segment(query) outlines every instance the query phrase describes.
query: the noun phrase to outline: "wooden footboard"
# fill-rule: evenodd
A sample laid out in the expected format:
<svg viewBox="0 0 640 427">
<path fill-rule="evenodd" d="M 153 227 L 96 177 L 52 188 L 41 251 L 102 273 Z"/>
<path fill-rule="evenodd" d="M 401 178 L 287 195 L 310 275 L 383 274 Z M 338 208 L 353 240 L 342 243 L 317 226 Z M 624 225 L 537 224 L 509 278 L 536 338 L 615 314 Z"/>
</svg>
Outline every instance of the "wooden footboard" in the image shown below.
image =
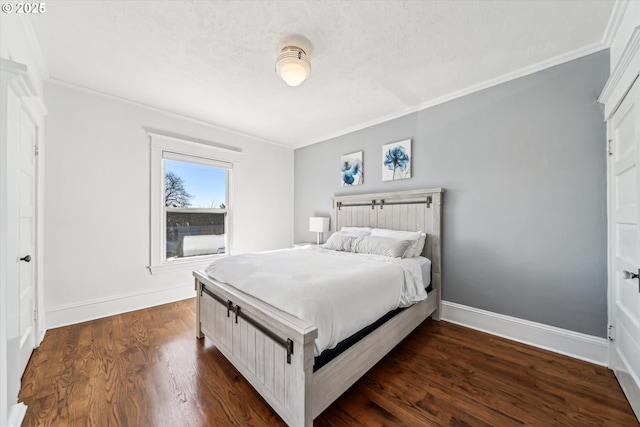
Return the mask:
<svg viewBox="0 0 640 427">
<path fill-rule="evenodd" d="M 313 343 L 317 336 L 317 327 L 276 309 L 224 285 L 207 280 L 201 273 L 195 272 L 196 279 L 198 322 L 197 336 L 201 337 L 205 334 L 223 354 L 241 373 L 283 419 L 290 426 L 311 426 L 313 417 L 309 391 L 312 386 L 314 349 Z"/>
<path fill-rule="evenodd" d="M 196 279 L 197 301 L 197 337 L 202 338 L 205 334 L 263 397 L 288 425 L 294 427 L 311 427 L 315 418 L 429 316 L 437 317 L 440 298 L 437 291 L 430 292 L 428 299 L 412 306 L 391 319 L 319 370 L 313 373 L 314 353 L 313 341 L 317 338 L 317 328 L 310 324 L 227 286 L 214 281 L 201 272 L 194 272 Z"/>
</svg>

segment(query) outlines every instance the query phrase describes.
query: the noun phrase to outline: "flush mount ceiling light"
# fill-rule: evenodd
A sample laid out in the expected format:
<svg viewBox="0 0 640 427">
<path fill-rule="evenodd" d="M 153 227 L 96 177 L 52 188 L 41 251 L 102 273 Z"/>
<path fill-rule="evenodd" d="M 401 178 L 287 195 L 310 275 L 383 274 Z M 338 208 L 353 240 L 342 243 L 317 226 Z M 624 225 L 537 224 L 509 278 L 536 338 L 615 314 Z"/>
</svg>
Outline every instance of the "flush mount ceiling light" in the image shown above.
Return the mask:
<svg viewBox="0 0 640 427">
<path fill-rule="evenodd" d="M 283 48 L 276 61 L 276 72 L 289 86 L 298 86 L 309 76 L 311 69 L 309 60 L 304 50 L 298 47 L 292 46 L 288 46 Z"/>
</svg>

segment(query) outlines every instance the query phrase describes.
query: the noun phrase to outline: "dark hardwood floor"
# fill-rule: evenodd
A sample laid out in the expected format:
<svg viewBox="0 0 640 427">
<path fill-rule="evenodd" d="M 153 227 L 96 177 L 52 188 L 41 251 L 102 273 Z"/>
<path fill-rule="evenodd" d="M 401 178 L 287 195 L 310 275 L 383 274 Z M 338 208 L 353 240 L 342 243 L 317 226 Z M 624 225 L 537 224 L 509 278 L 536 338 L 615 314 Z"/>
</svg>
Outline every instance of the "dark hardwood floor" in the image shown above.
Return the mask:
<svg viewBox="0 0 640 427">
<path fill-rule="evenodd" d="M 283 422 L 209 341 L 195 339 L 195 303 L 192 299 L 48 331 L 40 348 L 35 351 L 23 377 L 19 399 L 29 406 L 23 426 L 190 426 L 284 426 Z M 633 426 L 639 424 L 612 373 L 606 368 L 489 335 L 449 323 L 428 320 L 315 420 L 314 426 Z"/>
</svg>

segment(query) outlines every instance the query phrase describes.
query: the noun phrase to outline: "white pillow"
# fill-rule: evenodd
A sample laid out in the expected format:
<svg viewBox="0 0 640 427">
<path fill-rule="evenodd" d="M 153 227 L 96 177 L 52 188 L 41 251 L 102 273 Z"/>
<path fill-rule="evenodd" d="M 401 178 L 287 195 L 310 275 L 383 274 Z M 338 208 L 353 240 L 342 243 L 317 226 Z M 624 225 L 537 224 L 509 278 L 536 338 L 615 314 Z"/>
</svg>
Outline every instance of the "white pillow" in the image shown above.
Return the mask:
<svg viewBox="0 0 640 427">
<path fill-rule="evenodd" d="M 340 231 L 340 234 L 348 236 L 356 236 L 358 237 L 363 236 L 367 236 L 371 235 L 371 231 L 372 229 L 368 227 L 342 227 Z"/>
<path fill-rule="evenodd" d="M 417 244 L 416 252 L 413 256 L 421 256 L 426 242 L 427 234 L 425 233 L 421 233 L 421 236 Z"/>
<path fill-rule="evenodd" d="M 373 236 L 363 236 L 355 239 L 352 244 L 351 251 L 357 253 L 380 255 L 391 257 L 402 257 L 406 252 L 412 241 L 408 240 L 401 240 L 393 238 Z"/>
<path fill-rule="evenodd" d="M 339 233 L 333 233 L 329 238 L 325 244 L 321 245 L 321 247 L 326 249 L 338 251 L 343 251 L 352 252 L 352 244 L 356 237 L 352 236 L 346 236 Z"/>
<path fill-rule="evenodd" d="M 421 230 L 416 232 L 385 229 L 380 229 L 376 228 L 371 231 L 371 236 L 385 237 L 403 240 L 407 240 L 411 241 L 411 244 L 407 250 L 403 257 L 405 258 L 409 258 L 421 255 L 421 251 L 422 250 L 418 251 L 418 246 L 421 235 L 425 233 Z"/>
</svg>

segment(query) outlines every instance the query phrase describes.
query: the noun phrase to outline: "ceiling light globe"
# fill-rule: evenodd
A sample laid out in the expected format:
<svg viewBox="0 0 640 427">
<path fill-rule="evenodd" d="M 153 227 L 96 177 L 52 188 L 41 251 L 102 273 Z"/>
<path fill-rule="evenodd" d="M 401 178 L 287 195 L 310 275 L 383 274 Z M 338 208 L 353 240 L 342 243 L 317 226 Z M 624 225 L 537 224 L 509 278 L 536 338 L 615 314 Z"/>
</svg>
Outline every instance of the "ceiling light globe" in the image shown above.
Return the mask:
<svg viewBox="0 0 640 427">
<path fill-rule="evenodd" d="M 297 86 L 303 82 L 307 78 L 307 73 L 305 68 L 299 64 L 291 62 L 283 65 L 280 69 L 280 76 L 288 85 L 293 86 Z"/>
<path fill-rule="evenodd" d="M 282 49 L 282 51 L 278 57 L 276 64 L 276 72 L 289 86 L 298 86 L 309 76 L 311 69 L 309 60 L 304 51 L 297 47 L 288 46 Z"/>
</svg>

